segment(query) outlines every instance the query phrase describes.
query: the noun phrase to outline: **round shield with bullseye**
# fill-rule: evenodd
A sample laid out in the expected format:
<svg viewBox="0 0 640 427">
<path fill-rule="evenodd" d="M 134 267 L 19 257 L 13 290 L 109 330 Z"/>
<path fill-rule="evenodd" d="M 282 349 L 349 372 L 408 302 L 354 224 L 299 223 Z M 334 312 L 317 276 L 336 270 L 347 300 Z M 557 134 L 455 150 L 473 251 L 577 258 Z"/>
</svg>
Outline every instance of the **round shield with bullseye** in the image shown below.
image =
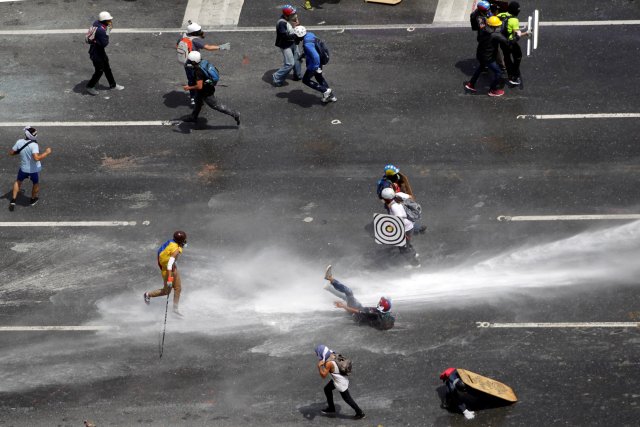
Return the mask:
<svg viewBox="0 0 640 427">
<path fill-rule="evenodd" d="M 376 243 L 385 245 L 398 246 L 404 246 L 406 243 L 404 225 L 401 218 L 392 215 L 378 214 L 374 214 L 374 234 Z"/>
</svg>

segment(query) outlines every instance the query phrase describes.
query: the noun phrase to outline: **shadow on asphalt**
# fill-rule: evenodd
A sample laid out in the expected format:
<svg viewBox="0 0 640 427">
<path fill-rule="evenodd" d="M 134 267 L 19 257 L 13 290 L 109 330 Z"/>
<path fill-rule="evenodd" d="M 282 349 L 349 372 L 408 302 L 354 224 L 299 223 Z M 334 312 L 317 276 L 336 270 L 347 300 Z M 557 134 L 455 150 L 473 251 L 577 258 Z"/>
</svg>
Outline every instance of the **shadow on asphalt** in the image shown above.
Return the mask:
<svg viewBox="0 0 640 427">
<path fill-rule="evenodd" d="M 306 93 L 300 89 L 296 89 L 288 92 L 280 92 L 275 95 L 279 98 L 283 98 L 288 100 L 288 102 L 299 106 L 305 108 L 310 108 L 314 106 L 320 106 L 329 105 L 321 103 L 321 97 L 315 94 Z"/>
<path fill-rule="evenodd" d="M 182 91 L 172 91 L 163 95 L 164 105 L 170 108 L 177 108 L 183 106 L 190 106 L 190 102 L 188 92 Z"/>
<path fill-rule="evenodd" d="M 341 405 L 336 404 L 336 415 L 325 415 L 320 412 L 327 405 L 320 403 L 316 403 L 298 408 L 299 412 L 303 415 L 305 419 L 311 421 L 318 417 L 330 418 L 339 419 L 353 419 L 353 416 L 347 415 L 341 413 Z"/>
<path fill-rule="evenodd" d="M 83 95 L 91 96 L 93 95 L 89 95 L 86 91 L 86 86 L 89 81 L 88 79 L 76 84 L 73 88 L 73 92 L 76 93 Z M 96 86 L 97 91 L 98 90 L 110 90 L 109 86 L 103 85 L 99 82 Z"/>
<path fill-rule="evenodd" d="M 478 65 L 478 63 L 477 59 L 473 58 L 468 58 L 470 59 L 466 59 L 456 62 L 455 67 L 459 69 L 464 74 L 468 76 L 472 76 L 475 70 Z"/>
<path fill-rule="evenodd" d="M 209 125 L 207 118 L 200 117 L 196 123 L 188 122 L 181 122 L 175 126 L 173 132 L 188 134 L 193 131 L 210 130 L 234 130 L 239 128 L 235 125 Z M 181 119 L 174 119 L 176 120 L 182 120 Z"/>
</svg>

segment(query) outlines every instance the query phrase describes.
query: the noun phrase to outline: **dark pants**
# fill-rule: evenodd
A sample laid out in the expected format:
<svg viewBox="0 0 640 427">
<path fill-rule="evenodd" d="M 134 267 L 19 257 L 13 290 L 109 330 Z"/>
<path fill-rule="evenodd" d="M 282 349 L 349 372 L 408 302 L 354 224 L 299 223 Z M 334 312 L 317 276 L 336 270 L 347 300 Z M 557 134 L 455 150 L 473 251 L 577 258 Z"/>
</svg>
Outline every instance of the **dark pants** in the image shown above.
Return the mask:
<svg viewBox="0 0 640 427">
<path fill-rule="evenodd" d="M 361 309 L 363 307 L 361 303 L 355 298 L 351 289 L 334 278 L 331 282 L 332 286 L 339 292 L 343 293 L 345 295 L 344 299 L 349 307 L 357 309 Z"/>
<path fill-rule="evenodd" d="M 196 83 L 195 75 L 195 71 L 193 67 L 185 65 L 185 72 L 187 77 L 187 81 L 189 86 L 194 86 Z M 197 91 L 195 90 L 189 90 L 190 96 L 191 99 L 195 99 Z"/>
<path fill-rule="evenodd" d="M 459 392 L 456 387 L 456 381 L 461 381 L 456 371 L 454 371 L 445 382 L 446 390 L 446 395 L 445 399 L 448 407 L 455 406 L 459 409 L 460 412 L 464 412 L 466 410 L 466 406 L 459 394 Z"/>
<path fill-rule="evenodd" d="M 197 119 L 204 103 L 213 109 L 225 114 L 235 117 L 239 116 L 237 112 L 231 109 L 226 106 L 215 97 L 215 91 L 199 90 L 201 91 L 196 91 L 195 106 L 192 114 L 193 118 Z"/>
<path fill-rule="evenodd" d="M 116 82 L 114 78 L 110 67 L 108 57 L 103 59 L 92 59 L 95 71 L 88 84 L 87 85 L 88 88 L 94 88 L 104 73 L 109 83 L 110 87 L 116 86 Z"/>
<path fill-rule="evenodd" d="M 324 388 L 324 392 L 327 400 L 329 412 L 335 412 L 335 407 L 332 393 L 335 388 L 334 382 L 330 381 Z M 351 397 L 348 389 L 343 392 L 339 392 L 345 402 L 352 408 L 356 411 L 356 416 L 363 413 L 356 403 Z"/>
<path fill-rule="evenodd" d="M 328 83 L 321 72 L 313 71 L 307 69 L 303 76 L 302 81 L 304 84 L 313 89 L 322 93 L 323 93 L 329 88 Z M 317 83 L 311 80 L 314 77 Z"/>
<path fill-rule="evenodd" d="M 522 58 L 522 51 L 518 43 L 514 40 L 509 43 L 509 49 L 503 49 L 505 61 L 506 69 L 507 67 L 508 76 L 513 79 L 516 79 L 520 77 L 520 65 Z"/>
<path fill-rule="evenodd" d="M 492 91 L 497 89 L 502 86 L 502 70 L 495 61 L 488 63 L 481 61 L 478 67 L 475 71 L 470 81 L 473 86 L 475 86 L 478 79 L 484 68 L 487 67 L 490 69 L 493 74 L 493 76 L 490 87 Z"/>
</svg>

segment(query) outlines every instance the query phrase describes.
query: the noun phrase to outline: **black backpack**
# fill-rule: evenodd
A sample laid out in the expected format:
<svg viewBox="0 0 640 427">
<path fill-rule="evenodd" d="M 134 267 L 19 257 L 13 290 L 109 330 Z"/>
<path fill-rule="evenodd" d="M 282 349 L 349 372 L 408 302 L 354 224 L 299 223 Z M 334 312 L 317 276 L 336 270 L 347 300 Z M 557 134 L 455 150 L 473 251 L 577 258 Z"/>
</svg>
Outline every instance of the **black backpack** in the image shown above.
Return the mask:
<svg viewBox="0 0 640 427">
<path fill-rule="evenodd" d="M 316 50 L 318 53 L 320 59 L 320 63 L 321 65 L 325 65 L 329 62 L 330 58 L 330 55 L 328 47 L 326 45 L 323 40 L 316 37 L 314 43 Z"/>
<path fill-rule="evenodd" d="M 338 368 L 340 374 L 344 376 L 348 376 L 351 373 L 352 369 L 352 363 L 350 359 L 346 358 L 342 355 L 340 354 L 336 354 L 335 357 L 334 362 Z"/>
</svg>

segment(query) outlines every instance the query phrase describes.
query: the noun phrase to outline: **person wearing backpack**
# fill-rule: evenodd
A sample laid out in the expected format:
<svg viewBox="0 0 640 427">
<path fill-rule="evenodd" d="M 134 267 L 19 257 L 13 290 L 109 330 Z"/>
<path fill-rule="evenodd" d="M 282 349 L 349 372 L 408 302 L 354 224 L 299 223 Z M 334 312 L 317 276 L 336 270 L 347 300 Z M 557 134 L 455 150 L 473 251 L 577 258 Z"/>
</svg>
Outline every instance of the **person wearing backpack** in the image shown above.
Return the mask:
<svg viewBox="0 0 640 427">
<path fill-rule="evenodd" d="M 470 80 L 464 83 L 464 89 L 472 93 L 477 93 L 475 85 L 484 68 L 488 67 L 493 74 L 488 95 L 492 97 L 504 96 L 502 70 L 497 61 L 498 52 L 500 47 L 508 44 L 507 40 L 500 31 L 502 23 L 497 16 L 492 16 L 487 19 L 487 30 L 479 33 L 477 50 L 476 54 L 479 64 Z"/>
<path fill-rule="evenodd" d="M 21 163 L 16 180 L 13 185 L 9 208 L 10 211 L 14 211 L 18 194 L 23 181 L 28 178 L 33 182 L 32 193 L 29 205 L 32 206 L 37 205 L 40 186 L 39 185 L 39 174 L 41 170 L 41 160 L 49 156 L 52 152 L 51 148 L 46 148 L 45 152 L 40 154 L 37 139 L 37 130 L 31 126 L 27 126 L 23 129 L 26 139 L 19 139 L 8 153 L 12 156 L 19 155 Z"/>
<path fill-rule="evenodd" d="M 163 280 L 163 288 L 148 292 L 143 295 L 145 304 L 149 305 L 151 298 L 168 295 L 174 290 L 173 309 L 174 314 L 179 317 L 184 317 L 179 310 L 179 304 L 181 292 L 181 279 L 176 262 L 179 256 L 183 253 L 183 248 L 187 247 L 187 234 L 183 231 L 175 231 L 172 239 L 168 240 L 161 245 L 157 252 L 157 260 Z"/>
<path fill-rule="evenodd" d="M 123 90 L 124 86 L 117 84 L 113 75 L 105 49 L 109 43 L 109 35 L 113 26 L 112 22 L 113 18 L 109 12 L 104 11 L 99 13 L 99 17 L 93 24 L 86 35 L 85 40 L 90 45 L 89 52 L 90 58 L 94 66 L 94 73 L 86 86 L 86 91 L 91 95 L 98 95 L 99 92 L 95 88 L 102 75 L 105 75 L 109 83 L 110 89 Z"/>
<path fill-rule="evenodd" d="M 376 307 L 365 307 L 355 298 L 352 290 L 347 286 L 340 282 L 332 276 L 332 266 L 330 265 L 326 268 L 325 278 L 330 284 L 325 286 L 325 289 L 344 300 L 346 304 L 340 301 L 335 302 L 335 307 L 343 309 L 351 314 L 353 321 L 360 325 L 367 325 L 380 330 L 388 330 L 394 327 L 395 323 L 395 315 L 391 313 L 392 303 L 391 298 L 384 296 L 381 297 Z"/>
<path fill-rule="evenodd" d="M 515 1 L 511 1 L 508 5 L 508 11 L 496 15 L 501 19 L 502 23 L 501 31 L 508 41 L 507 45 L 502 46 L 502 49 L 508 74 L 508 83 L 513 86 L 519 86 L 521 83 L 520 65 L 522 58 L 522 51 L 518 42 L 521 37 L 528 36 L 528 31 L 522 32 L 520 29 L 520 23 L 518 17 L 520 11 L 520 7 L 519 3 Z"/>
<path fill-rule="evenodd" d="M 331 374 L 331 381 L 324 387 L 324 391 L 327 401 L 328 406 L 321 410 L 321 414 L 334 416 L 336 411 L 333 399 L 333 390 L 337 389 L 343 399 L 356 413 L 354 417 L 357 420 L 365 418 L 365 414 L 353 399 L 350 394 L 348 389 L 349 385 L 349 380 L 347 376 L 350 371 L 350 361 L 338 355 L 326 346 L 321 344 L 314 349 L 319 361 L 317 365 L 320 376 L 324 379 Z M 346 362 L 346 369 L 339 369 L 339 360 Z"/>
<path fill-rule="evenodd" d="M 294 32 L 297 38 L 302 40 L 304 50 L 306 66 L 306 70 L 303 76 L 302 81 L 305 85 L 323 94 L 322 103 L 336 102 L 337 98 L 328 84 L 323 74 L 323 70 L 322 66 L 328 63 L 329 58 L 327 49 L 323 42 L 312 32 L 308 32 L 304 26 L 300 25 L 294 28 Z M 311 81 L 313 77 L 317 81 Z"/>
<path fill-rule="evenodd" d="M 476 4 L 476 8 L 470 15 L 471 30 L 478 32 L 478 39 L 480 36 L 480 32 L 485 30 L 486 26 L 486 19 L 491 16 L 490 6 L 491 6 L 489 2 L 485 0 L 481 0 Z"/>
<path fill-rule="evenodd" d="M 276 40 L 275 45 L 281 50 L 283 57 L 283 66 L 272 75 L 273 86 L 278 87 L 282 86 L 290 71 L 294 70 L 294 80 L 302 80 L 300 56 L 296 39 L 293 29 L 298 23 L 297 11 L 292 5 L 284 5 L 282 8 L 282 14 L 276 25 Z"/>
<path fill-rule="evenodd" d="M 209 107 L 222 113 L 233 117 L 239 127 L 240 123 L 240 113 L 226 106 L 215 97 L 215 86 L 219 78 L 217 70 L 214 66 L 201 58 L 201 53 L 197 51 L 193 51 L 188 54 L 188 65 L 194 69 L 194 78 L 196 82 L 194 85 L 187 85 L 183 86 L 184 91 L 196 90 L 195 106 L 191 115 L 181 120 L 184 122 L 197 122 L 203 103 L 207 103 Z"/>
<path fill-rule="evenodd" d="M 192 51 L 198 51 L 205 50 L 209 51 L 226 50 L 230 50 L 230 43 L 225 43 L 220 45 L 208 44 L 204 42 L 205 35 L 200 24 L 189 22 L 186 32 L 176 41 L 177 58 L 179 62 L 183 64 L 187 78 L 188 85 L 192 86 L 195 85 L 195 76 L 193 67 L 187 66 L 188 54 Z M 196 90 L 189 90 L 191 105 L 195 105 L 195 100 Z"/>
<path fill-rule="evenodd" d="M 406 244 L 399 248 L 400 253 L 405 255 L 409 261 L 409 265 L 406 267 L 420 267 L 419 255 L 415 250 L 411 242 L 415 225 L 414 222 L 409 219 L 407 211 L 402 203 L 402 199 L 410 197 L 408 195 L 401 192 L 397 193 L 391 188 L 386 188 L 381 191 L 381 196 L 384 202 L 388 214 L 399 217 L 403 222 L 405 230 L 405 234 Z"/>
</svg>

